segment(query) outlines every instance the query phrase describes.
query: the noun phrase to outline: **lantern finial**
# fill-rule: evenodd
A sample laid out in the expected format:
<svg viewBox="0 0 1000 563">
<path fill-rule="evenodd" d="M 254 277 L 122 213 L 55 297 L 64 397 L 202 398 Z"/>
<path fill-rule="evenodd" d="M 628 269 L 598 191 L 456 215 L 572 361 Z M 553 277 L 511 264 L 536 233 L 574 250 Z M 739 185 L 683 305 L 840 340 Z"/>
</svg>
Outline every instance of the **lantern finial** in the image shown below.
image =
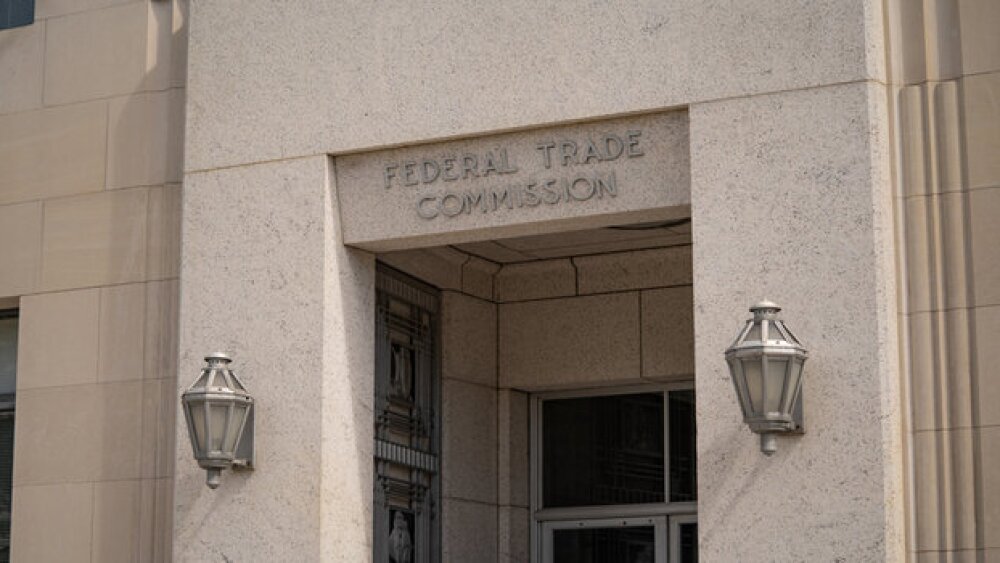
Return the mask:
<svg viewBox="0 0 1000 563">
<path fill-rule="evenodd" d="M 781 307 L 769 300 L 761 300 L 750 308 L 750 312 L 754 313 L 755 319 L 771 318 L 781 311 Z"/>
</svg>

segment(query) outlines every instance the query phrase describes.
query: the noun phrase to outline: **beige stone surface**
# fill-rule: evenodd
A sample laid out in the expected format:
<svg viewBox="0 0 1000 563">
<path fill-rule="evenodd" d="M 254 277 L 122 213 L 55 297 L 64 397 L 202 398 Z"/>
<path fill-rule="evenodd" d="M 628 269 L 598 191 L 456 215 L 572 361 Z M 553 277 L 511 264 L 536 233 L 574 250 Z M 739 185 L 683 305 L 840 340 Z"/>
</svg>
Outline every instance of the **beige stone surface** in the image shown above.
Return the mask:
<svg viewBox="0 0 1000 563">
<path fill-rule="evenodd" d="M 100 382 L 135 380 L 144 378 L 144 351 L 146 318 L 145 318 L 147 286 L 143 283 L 139 283 L 100 288 L 100 312 L 98 338 L 99 350 L 97 377 Z"/>
<path fill-rule="evenodd" d="M 147 378 L 169 378 L 176 377 L 178 314 L 179 284 L 177 280 L 147 282 L 143 351 L 145 364 L 144 373 Z"/>
<path fill-rule="evenodd" d="M 964 309 L 952 309 L 947 311 L 924 313 L 915 313 L 908 318 L 910 337 L 910 392 L 912 408 L 911 424 L 914 431 L 950 428 L 966 428 L 973 425 L 973 413 L 970 407 L 976 399 L 973 388 L 972 360 L 976 352 L 976 343 L 972 340 L 971 321 L 968 311 Z"/>
<path fill-rule="evenodd" d="M 122 480 L 124 481 L 100 482 L 94 484 L 93 513 L 92 562 L 101 561 L 137 561 L 140 533 L 141 482 L 137 480 Z"/>
<path fill-rule="evenodd" d="M 140 474 L 143 478 L 160 478 L 172 476 L 175 456 L 175 431 L 176 423 L 185 424 L 177 392 L 177 380 L 173 378 L 145 381 L 142 390 Z M 179 442 L 180 449 L 189 451 L 191 441 Z M 160 506 L 161 510 L 170 510 Z"/>
<path fill-rule="evenodd" d="M 186 43 L 186 32 L 184 14 L 188 1 L 182 0 L 147 2 L 145 67 L 141 89 L 159 91 L 169 88 L 185 86 L 186 46 L 178 43 Z M 182 139 L 177 139 L 178 143 L 183 144 Z M 183 110 L 183 102 L 179 108 Z M 181 131 L 184 125 L 182 120 Z"/>
<path fill-rule="evenodd" d="M 997 243 L 1000 238 L 1000 221 L 996 220 L 1000 212 L 1000 187 L 976 190 L 970 192 L 971 231 L 972 243 L 972 267 L 975 302 L 978 306 L 1000 304 L 1000 247 Z"/>
<path fill-rule="evenodd" d="M 95 383 L 98 377 L 97 373 L 98 363 L 99 289 L 76 291 L 28 296 L 21 300 L 18 351 L 18 392 L 44 387 Z M 17 416 L 21 416 L 20 397 Z"/>
<path fill-rule="evenodd" d="M 979 563 L 983 561 L 990 563 L 989 555 L 988 551 L 974 550 L 954 550 L 950 551 L 919 552 L 915 556 L 915 563 Z M 980 557 L 986 556 L 985 560 Z"/>
<path fill-rule="evenodd" d="M 497 561 L 497 508 L 491 505 L 451 499 L 444 503 L 442 513 L 442 561 L 455 562 L 465 562 L 488 563 Z"/>
<path fill-rule="evenodd" d="M 146 278 L 151 280 L 176 277 L 179 271 L 180 253 L 181 203 L 182 190 L 180 185 L 172 184 L 161 187 L 150 188 L 148 198 Z"/>
<path fill-rule="evenodd" d="M 502 262 L 573 256 L 668 246 L 676 243 L 666 242 L 678 235 L 688 235 L 689 242 L 690 222 L 677 224 L 672 227 L 647 225 L 641 228 L 625 224 L 610 227 L 563 231 L 554 233 L 507 238 L 493 243 L 518 253 L 523 257 L 519 259 L 497 260 Z M 690 206 L 677 206 L 670 209 L 668 214 L 663 217 L 664 224 L 678 222 L 690 217 Z"/>
<path fill-rule="evenodd" d="M 182 248 L 178 391 L 190 384 L 203 364 L 203 355 L 218 349 L 232 354 L 235 369 L 258 402 L 256 437 L 258 470 L 251 472 L 227 472 L 215 492 L 204 486 L 205 473 L 192 463 L 185 424 L 176 425 L 173 559 L 183 562 L 230 558 L 270 560 L 366 560 L 371 552 L 373 371 L 374 367 L 374 256 L 343 247 L 326 156 L 187 175 L 184 186 Z M 205 527 L 205 520 L 243 522 L 237 527 Z"/>
<path fill-rule="evenodd" d="M 187 82 L 188 34 L 188 27 L 187 23 L 189 10 L 188 2 L 177 1 L 172 4 L 170 57 L 171 71 L 170 87 L 185 87 Z"/>
<path fill-rule="evenodd" d="M 499 507 L 498 512 L 498 563 L 528 563 L 530 559 L 529 538 L 529 512 L 527 508 L 515 507 Z"/>
<path fill-rule="evenodd" d="M 1000 186 L 1000 163 L 996 157 L 1000 150 L 1000 104 L 996 103 L 1000 95 L 1000 71 L 973 76 L 968 76 L 963 79 L 965 136 L 968 182 L 969 188 L 995 187 Z"/>
<path fill-rule="evenodd" d="M 1000 26 L 1000 6 L 995 2 L 979 0 L 958 0 L 958 7 L 960 16 L 961 48 L 963 70 L 968 74 L 996 71 L 1000 70 L 1000 34 L 995 33 Z"/>
<path fill-rule="evenodd" d="M 492 504 L 497 503 L 497 389 L 446 379 L 442 383 L 441 476 L 442 496 L 451 499 L 460 499 Z"/>
<path fill-rule="evenodd" d="M 462 290 L 463 266 L 469 259 L 468 255 L 447 247 L 431 248 L 387 253 L 378 255 L 378 260 L 440 289 Z"/>
<path fill-rule="evenodd" d="M 103 101 L 94 102 L 0 116 L 0 203 L 18 202 L 100 190 L 104 187 L 107 120 L 107 103 Z"/>
<path fill-rule="evenodd" d="M 938 384 L 939 371 L 936 350 L 938 344 L 936 338 L 935 324 L 940 316 L 932 313 L 914 313 L 905 320 L 908 326 L 910 396 L 911 409 L 910 424 L 913 431 L 932 430 L 941 427 L 939 411 Z"/>
<path fill-rule="evenodd" d="M 934 210 L 932 197 L 912 197 L 902 201 L 904 229 L 906 233 L 905 238 L 906 261 L 903 279 L 907 290 L 906 294 L 910 311 L 928 311 L 933 309 L 936 300 L 935 285 L 936 280 L 932 262 L 930 249 L 934 234 L 932 214 Z"/>
<path fill-rule="evenodd" d="M 148 7 L 143 1 L 101 10 L 88 11 L 46 21 L 45 85 L 44 98 L 46 105 L 55 105 L 128 93 L 141 87 L 146 68 Z"/>
<path fill-rule="evenodd" d="M 982 484 L 977 484 L 975 431 L 967 427 L 952 430 L 919 432 L 913 435 L 913 473 L 916 483 L 913 509 L 916 515 L 914 533 L 915 542 L 917 550 L 943 550 L 974 549 L 978 547 L 977 536 L 977 520 L 975 508 L 977 496 L 982 490 Z"/>
<path fill-rule="evenodd" d="M 1000 364 L 1000 347 L 994 345 L 996 336 L 1000 334 L 1000 306 L 979 307 L 974 311 L 976 340 L 974 349 L 976 357 L 977 372 L 975 377 L 977 394 L 975 398 L 978 402 L 979 423 L 984 426 L 1000 426 L 1000 372 L 997 368 Z"/>
<path fill-rule="evenodd" d="M 495 297 L 494 294 L 494 277 L 500 268 L 499 264 L 473 256 L 463 265 L 462 285 L 463 292 L 473 295 L 482 299 L 493 301 Z"/>
<path fill-rule="evenodd" d="M 581 256 L 573 259 L 578 275 L 580 294 L 598 293 L 657 287 L 691 284 L 691 246 L 680 246 L 669 248 L 635 251 L 593 256 Z"/>
<path fill-rule="evenodd" d="M 32 25 L 6 30 L 0 37 L 0 76 L 4 76 L 4 85 L 0 93 L 0 114 L 10 113 L 38 108 L 42 103 L 42 91 L 45 24 L 40 21 Z"/>
<path fill-rule="evenodd" d="M 536 258 L 534 256 L 528 255 L 511 248 L 506 245 L 506 241 L 500 241 L 486 240 L 454 245 L 456 249 L 501 264 L 513 262 L 518 262 L 529 261 Z"/>
<path fill-rule="evenodd" d="M 891 185 L 888 179 L 886 94 L 882 87 L 862 83 L 693 105 L 691 111 L 693 262 L 694 266 L 695 348 L 698 438 L 699 520 L 700 556 L 706 560 L 771 560 L 776 552 L 788 560 L 898 561 L 904 559 L 901 437 Z M 747 318 L 747 307 L 766 297 L 784 306 L 783 317 L 812 354 L 804 372 L 805 435 L 778 439 L 778 451 L 771 457 L 760 455 L 758 439 L 744 425 L 722 353 Z M 783 241 L 761 252 L 759 237 L 747 235 L 748 226 L 767 225 L 767 241 Z"/>
<path fill-rule="evenodd" d="M 640 377 L 638 292 L 555 299 L 499 305 L 499 386 L 528 390 L 634 381 Z"/>
<path fill-rule="evenodd" d="M 985 548 L 1000 548 L 1000 472 L 995 470 L 1000 464 L 1000 427 L 993 426 L 979 429 L 979 445 L 981 452 L 981 461 L 983 518 L 982 526 L 985 531 L 983 540 Z"/>
<path fill-rule="evenodd" d="M 642 377 L 661 380 L 690 379 L 695 376 L 694 347 L 695 343 L 693 293 L 691 286 L 642 291 L 640 295 Z"/>
<path fill-rule="evenodd" d="M 947 504 L 944 488 L 946 475 L 941 458 L 948 453 L 938 448 L 939 433 L 934 431 L 921 431 L 913 434 L 911 439 L 913 456 L 911 468 L 914 482 L 912 503 L 915 516 L 911 531 L 913 537 L 911 549 L 924 550 L 936 550 L 942 548 L 943 528 L 947 518 L 944 508 Z M 932 483 L 934 486 L 918 486 Z"/>
<path fill-rule="evenodd" d="M 177 444 L 175 438 L 176 424 L 184 418 L 175 391 L 177 384 L 177 378 L 166 378 L 161 380 L 145 382 L 143 390 L 143 425 L 142 448 L 140 464 L 141 473 L 144 478 L 161 478 L 174 476 L 175 450 Z M 160 504 L 159 510 L 170 512 L 170 508 Z M 179 446 L 184 447 L 189 445 L 182 442 Z"/>
<path fill-rule="evenodd" d="M 493 303 L 452 291 L 446 291 L 442 293 L 441 320 L 441 376 L 446 379 L 455 379 L 492 387 L 497 385 L 497 306 Z"/>
<path fill-rule="evenodd" d="M 668 213 L 666 209 L 689 204 L 689 181 L 687 117 L 683 110 L 510 133 L 336 157 L 335 171 L 346 243 L 377 251 L 565 230 L 564 222 L 584 222 L 591 227 L 627 223 L 626 217 L 635 211 Z"/>
<path fill-rule="evenodd" d="M 15 296 L 31 293 L 36 288 L 41 258 L 41 241 L 42 207 L 39 202 L 0 206 L 0 254 L 3 258 L 4 267 L 0 269 L 0 296 Z"/>
<path fill-rule="evenodd" d="M 141 484 L 140 529 L 140 561 L 173 561 L 171 545 L 172 539 L 173 477 L 152 480 L 143 480 Z"/>
<path fill-rule="evenodd" d="M 93 510 L 93 485 L 89 483 L 74 483 L 40 486 L 14 487 L 12 514 L 18 514 L 12 519 L 11 538 L 11 561 L 77 563 L 91 563 L 92 514 Z"/>
<path fill-rule="evenodd" d="M 568 259 L 557 259 L 504 265 L 495 277 L 497 296 L 499 303 L 571 296 L 577 294 L 577 273 L 572 261 Z"/>
<path fill-rule="evenodd" d="M 15 429 L 14 486 L 22 485 L 138 478 L 139 474 L 140 446 L 142 422 L 142 381 L 97 385 L 80 385 L 19 391 L 17 409 L 18 423 Z M 60 458 L 73 461 L 65 463 L 53 463 L 52 451 L 59 451 Z"/>
<path fill-rule="evenodd" d="M 95 10 L 117 5 L 137 1 L 135 0 L 36 0 L 35 13 L 36 20 L 86 11 Z"/>
<path fill-rule="evenodd" d="M 188 137 L 188 170 L 199 170 L 298 155 L 347 152 L 604 116 L 682 106 L 695 101 L 883 77 L 882 7 L 876 3 L 835 0 L 789 3 L 755 0 L 736 3 L 724 0 L 678 0 L 670 3 L 559 5 L 522 0 L 487 5 L 449 0 L 430 9 L 420 5 L 344 5 L 312 0 L 297 3 L 297 9 L 276 14 L 270 5 L 250 5 L 234 11 L 222 4 L 194 3 L 191 8 L 189 80 L 192 112 Z"/>
<path fill-rule="evenodd" d="M 126 187 L 155 185 L 180 181 L 182 173 L 184 110 L 184 92 L 181 88 L 163 91 L 138 93 L 111 99 L 109 107 L 108 164 L 106 184 L 109 189 Z"/>
<path fill-rule="evenodd" d="M 529 438 L 528 429 L 529 419 L 527 394 L 507 389 L 501 389 L 498 393 L 498 504 L 527 507 L 529 503 Z"/>
<path fill-rule="evenodd" d="M 141 281 L 145 274 L 146 259 L 148 188 L 135 188 L 46 201 L 44 209 L 41 285 L 43 289 L 50 290 Z"/>
</svg>

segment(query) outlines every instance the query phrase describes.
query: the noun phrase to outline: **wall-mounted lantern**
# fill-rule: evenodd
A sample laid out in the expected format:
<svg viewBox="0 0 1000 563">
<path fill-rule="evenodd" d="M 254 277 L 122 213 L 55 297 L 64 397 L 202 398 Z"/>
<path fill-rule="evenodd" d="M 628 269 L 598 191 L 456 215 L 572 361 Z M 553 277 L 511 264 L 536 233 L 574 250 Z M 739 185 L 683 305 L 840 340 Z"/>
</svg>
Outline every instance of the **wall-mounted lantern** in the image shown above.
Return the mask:
<svg viewBox="0 0 1000 563">
<path fill-rule="evenodd" d="M 195 458 L 200 466 L 207 471 L 206 484 L 213 489 L 219 487 L 221 470 L 232 468 L 253 469 L 254 445 L 254 419 L 253 398 L 228 366 L 232 360 L 226 354 L 216 353 L 205 357 L 207 365 L 196 380 L 182 395 L 182 403 Z"/>
<path fill-rule="evenodd" d="M 743 414 L 744 420 L 753 432 L 760 434 L 761 450 L 766 456 L 776 452 L 776 433 L 802 432 L 802 414 L 800 402 L 802 369 L 808 355 L 807 351 L 778 317 L 779 306 L 769 301 L 763 301 L 750 308 L 753 315 L 731 346 L 726 350 L 725 355 Z"/>
</svg>

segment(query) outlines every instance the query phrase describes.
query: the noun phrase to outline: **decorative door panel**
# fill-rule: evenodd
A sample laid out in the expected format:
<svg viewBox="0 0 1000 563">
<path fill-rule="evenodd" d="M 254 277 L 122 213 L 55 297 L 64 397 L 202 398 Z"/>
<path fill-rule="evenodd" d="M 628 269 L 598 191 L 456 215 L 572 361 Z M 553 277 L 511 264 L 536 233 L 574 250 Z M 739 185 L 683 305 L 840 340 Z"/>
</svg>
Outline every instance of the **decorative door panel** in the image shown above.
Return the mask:
<svg viewBox="0 0 1000 563">
<path fill-rule="evenodd" d="M 440 541 L 439 520 L 439 425 L 438 337 L 439 299 L 436 290 L 396 271 L 380 265 L 377 277 L 374 443 L 375 482 L 374 531 L 374 563 L 431 563 L 439 560 Z"/>
</svg>

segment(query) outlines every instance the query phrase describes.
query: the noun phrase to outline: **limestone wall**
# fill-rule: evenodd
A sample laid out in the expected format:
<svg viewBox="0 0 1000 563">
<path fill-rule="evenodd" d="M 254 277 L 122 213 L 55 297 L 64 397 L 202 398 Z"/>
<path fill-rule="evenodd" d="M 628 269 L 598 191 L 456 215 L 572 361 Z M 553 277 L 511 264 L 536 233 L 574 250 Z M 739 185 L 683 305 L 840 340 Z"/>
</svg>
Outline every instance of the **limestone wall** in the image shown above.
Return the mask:
<svg viewBox="0 0 1000 563">
<path fill-rule="evenodd" d="M 0 305 L 20 306 L 20 326 L 12 521 L 12 556 L 14 561 L 169 561 L 171 538 L 180 193 L 186 53 L 185 2 L 37 0 L 33 25 L 0 31 L 0 277 Z"/>
<path fill-rule="evenodd" d="M 1000 70 L 1000 3 L 974 0 L 924 1 L 887 3 L 889 17 L 890 103 L 893 109 L 895 164 L 894 184 L 900 273 L 900 324 L 902 328 L 904 389 L 908 390 L 907 411 L 909 520 L 907 549 L 914 562 L 994 560 L 1000 556 L 1000 377 L 997 367 L 1000 357 L 994 342 L 1000 331 L 1000 224 Z"/>
</svg>

